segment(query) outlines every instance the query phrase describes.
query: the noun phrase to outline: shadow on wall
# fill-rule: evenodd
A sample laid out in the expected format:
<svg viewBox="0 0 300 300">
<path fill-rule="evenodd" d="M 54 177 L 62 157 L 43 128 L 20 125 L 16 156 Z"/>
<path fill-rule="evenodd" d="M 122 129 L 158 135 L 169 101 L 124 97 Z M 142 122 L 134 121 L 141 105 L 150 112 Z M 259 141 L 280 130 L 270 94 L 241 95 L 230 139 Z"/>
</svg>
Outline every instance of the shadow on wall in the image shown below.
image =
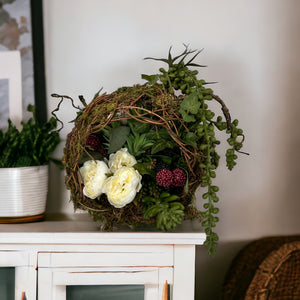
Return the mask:
<svg viewBox="0 0 300 300">
<path fill-rule="evenodd" d="M 195 290 L 195 300 L 205 299 L 210 300 L 218 300 L 220 299 L 223 282 L 227 271 L 228 270 L 233 259 L 236 255 L 244 246 L 251 241 L 240 241 L 236 242 L 220 242 L 216 254 L 212 257 L 208 256 L 206 247 L 198 246 L 196 250 L 196 267 Z"/>
<path fill-rule="evenodd" d="M 299 224 L 299 216 L 300 202 L 299 189 L 300 167 L 300 136 L 299 132 L 300 100 L 300 88 L 299 84 L 300 70 L 300 37 L 299 33 L 300 23 L 300 4 L 298 1 L 296 5 L 288 6 L 289 10 L 288 13 L 290 17 L 287 24 L 286 33 L 287 34 L 285 46 L 285 52 L 280 54 L 285 57 L 285 72 L 282 76 L 283 85 L 286 92 L 281 99 L 288 105 L 286 117 L 287 129 L 286 135 L 285 158 L 285 163 L 287 170 L 287 183 L 284 197 L 285 207 L 292 219 L 298 221 L 295 225 L 300 232 Z M 298 203 L 296 207 L 294 204 Z"/>
</svg>

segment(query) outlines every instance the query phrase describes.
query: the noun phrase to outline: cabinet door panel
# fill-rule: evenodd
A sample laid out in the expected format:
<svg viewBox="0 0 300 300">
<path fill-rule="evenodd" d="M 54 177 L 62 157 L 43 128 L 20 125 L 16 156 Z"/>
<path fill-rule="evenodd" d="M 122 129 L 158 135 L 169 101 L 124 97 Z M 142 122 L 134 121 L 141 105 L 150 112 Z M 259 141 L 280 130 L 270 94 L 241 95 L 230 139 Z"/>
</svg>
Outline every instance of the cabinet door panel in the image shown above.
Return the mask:
<svg viewBox="0 0 300 300">
<path fill-rule="evenodd" d="M 121 285 L 132 284 L 141 284 L 158 285 L 158 269 L 142 270 L 137 269 L 117 270 L 111 271 L 103 269 L 96 269 L 91 271 L 82 270 L 78 271 L 55 271 L 53 274 L 53 285 L 94 285 L 98 284 L 105 285 L 115 285 L 116 283 Z"/>
<path fill-rule="evenodd" d="M 143 248 L 142 252 L 137 246 L 135 250 L 128 251 L 120 253 L 120 252 L 99 252 L 95 253 L 91 252 L 79 253 L 75 252 L 61 253 L 39 253 L 39 267 L 84 267 L 107 266 L 173 266 L 173 248 L 168 246 L 164 247 L 165 246 L 148 246 L 148 252 Z"/>
<path fill-rule="evenodd" d="M 87 300 L 85 299 L 92 300 L 144 300 L 144 286 L 136 285 L 121 285 L 107 286 L 67 286 L 67 293 L 66 300 Z"/>
<path fill-rule="evenodd" d="M 29 256 L 27 252 L 19 251 L 0 251 L 0 266 L 6 267 L 23 266 L 28 266 L 29 264 Z"/>
<path fill-rule="evenodd" d="M 67 296 L 67 289 L 71 290 L 73 289 L 67 286 L 96 286 L 110 286 L 113 288 L 116 286 L 134 286 L 139 285 L 144 287 L 144 295 L 143 300 L 159 300 L 159 294 L 161 289 L 159 279 L 159 268 L 139 267 L 121 268 L 101 268 L 97 268 L 39 268 L 38 275 L 38 299 L 49 300 L 66 300 Z M 173 272 L 170 269 L 170 274 Z"/>
<path fill-rule="evenodd" d="M 15 268 L 11 267 L 1 267 L 0 270 L 0 299 L 13 300 L 15 299 Z"/>
</svg>

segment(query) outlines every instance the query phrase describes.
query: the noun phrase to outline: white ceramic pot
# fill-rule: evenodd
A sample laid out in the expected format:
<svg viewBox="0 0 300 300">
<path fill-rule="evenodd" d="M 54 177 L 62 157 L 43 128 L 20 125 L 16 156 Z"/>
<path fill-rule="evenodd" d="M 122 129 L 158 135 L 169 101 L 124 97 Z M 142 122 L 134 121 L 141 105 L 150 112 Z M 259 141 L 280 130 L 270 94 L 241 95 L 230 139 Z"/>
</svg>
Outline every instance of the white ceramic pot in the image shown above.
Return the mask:
<svg viewBox="0 0 300 300">
<path fill-rule="evenodd" d="M 48 188 L 48 165 L 42 166 L 23 167 L 15 168 L 0 168 L 0 222 L 8 218 L 14 219 L 21 221 L 27 221 L 26 217 L 39 216 L 38 219 L 41 219 L 45 211 Z"/>
</svg>

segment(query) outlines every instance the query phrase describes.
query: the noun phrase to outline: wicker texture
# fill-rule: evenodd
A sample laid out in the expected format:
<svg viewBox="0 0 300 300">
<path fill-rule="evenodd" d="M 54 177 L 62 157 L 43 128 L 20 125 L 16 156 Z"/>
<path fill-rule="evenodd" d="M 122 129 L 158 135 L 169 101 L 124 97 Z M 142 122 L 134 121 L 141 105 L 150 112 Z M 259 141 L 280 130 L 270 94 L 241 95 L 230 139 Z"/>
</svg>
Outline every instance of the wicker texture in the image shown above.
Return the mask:
<svg viewBox="0 0 300 300">
<path fill-rule="evenodd" d="M 180 202 L 184 207 L 184 214 L 187 219 L 201 219 L 201 214 L 193 204 L 194 195 L 201 182 L 201 176 L 205 170 L 200 165 L 206 155 L 199 150 L 200 144 L 196 146 L 188 145 L 181 141 L 179 127 L 187 128 L 179 113 L 181 98 L 167 92 L 159 87 L 145 84 L 131 87 L 123 87 L 111 94 L 103 94 L 95 98 L 78 116 L 72 130 L 68 135 L 63 158 L 66 169 L 66 186 L 71 192 L 71 199 L 75 207 L 88 211 L 104 230 L 113 230 L 115 225 L 122 225 L 126 224 L 130 226 L 147 225 L 155 222 L 155 218 L 144 218 L 142 198 L 147 195 L 155 198 L 164 191 L 159 185 L 149 187 L 147 180 L 142 181 L 142 188 L 133 202 L 120 209 L 110 204 L 104 192 L 97 201 L 88 197 L 83 192 L 83 180 L 80 169 L 84 155 L 90 160 L 96 159 L 85 147 L 88 137 L 92 134 L 98 134 L 103 144 L 106 140 L 101 134 L 105 128 L 115 122 L 123 122 L 129 120 L 135 120 L 142 124 L 147 124 L 154 131 L 164 129 L 177 146 L 170 153 L 170 148 L 155 154 L 180 154 L 186 163 L 188 174 L 188 189 L 184 186 L 172 189 L 172 193 L 180 197 Z"/>
<path fill-rule="evenodd" d="M 225 278 L 221 299 L 226 300 L 255 299 L 259 300 L 272 299 L 280 300 L 291 299 L 300 299 L 300 236 L 282 236 L 278 237 L 271 237 L 260 239 L 250 243 L 241 250 L 233 261 Z"/>
<path fill-rule="evenodd" d="M 287 243 L 278 249 L 271 252 L 262 263 L 256 272 L 253 279 L 250 284 L 246 293 L 245 300 L 260 299 L 258 300 L 273 299 L 300 299 L 300 241 Z"/>
</svg>

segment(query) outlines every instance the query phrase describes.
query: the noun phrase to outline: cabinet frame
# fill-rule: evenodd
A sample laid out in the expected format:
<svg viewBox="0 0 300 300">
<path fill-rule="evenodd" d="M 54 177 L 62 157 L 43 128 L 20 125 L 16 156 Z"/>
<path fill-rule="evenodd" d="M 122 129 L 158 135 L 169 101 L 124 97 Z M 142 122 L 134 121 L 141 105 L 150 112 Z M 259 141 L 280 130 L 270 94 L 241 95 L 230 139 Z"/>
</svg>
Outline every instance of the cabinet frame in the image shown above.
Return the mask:
<svg viewBox="0 0 300 300">
<path fill-rule="evenodd" d="M 36 299 L 36 291 L 37 273 L 36 268 L 34 263 L 35 259 L 34 253 L 28 251 L 16 250 L 0 250 L 0 267 L 15 267 L 15 300 L 20 300 L 22 296 L 22 293 L 25 293 L 27 299 Z"/>
</svg>

